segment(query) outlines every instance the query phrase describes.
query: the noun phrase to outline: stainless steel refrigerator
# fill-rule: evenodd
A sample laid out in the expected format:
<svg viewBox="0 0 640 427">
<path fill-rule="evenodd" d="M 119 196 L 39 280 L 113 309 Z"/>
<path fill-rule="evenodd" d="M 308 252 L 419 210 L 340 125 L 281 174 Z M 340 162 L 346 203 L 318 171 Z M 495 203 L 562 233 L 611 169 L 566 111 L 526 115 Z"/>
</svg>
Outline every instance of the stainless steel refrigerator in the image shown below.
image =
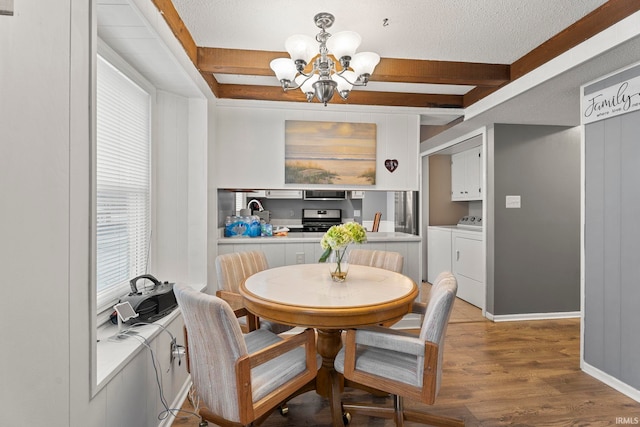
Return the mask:
<svg viewBox="0 0 640 427">
<path fill-rule="evenodd" d="M 401 192 L 395 192 L 394 211 L 394 228 L 396 232 L 402 232 L 417 235 L 418 233 L 419 214 L 418 207 L 418 191 L 403 191 Z"/>
</svg>

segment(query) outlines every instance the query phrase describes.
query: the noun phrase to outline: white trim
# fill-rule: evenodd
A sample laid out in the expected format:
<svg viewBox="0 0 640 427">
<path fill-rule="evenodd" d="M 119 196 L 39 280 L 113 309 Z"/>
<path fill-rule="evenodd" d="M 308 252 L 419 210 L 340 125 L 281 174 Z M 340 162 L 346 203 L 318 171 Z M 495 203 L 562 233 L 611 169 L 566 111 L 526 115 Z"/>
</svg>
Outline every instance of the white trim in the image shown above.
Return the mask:
<svg viewBox="0 0 640 427">
<path fill-rule="evenodd" d="M 183 403 L 187 397 L 190 389 L 192 385 L 192 381 L 190 375 L 185 379 L 186 380 L 181 389 L 176 395 L 174 400 L 169 407 L 172 409 L 182 409 Z M 157 427 L 170 427 L 173 423 L 176 417 L 176 415 L 172 412 L 170 412 L 168 417 L 167 417 L 159 423 Z M 197 416 L 185 413 L 180 416 L 185 416 L 185 415 L 196 418 Z"/>
<path fill-rule="evenodd" d="M 584 361 L 585 343 L 585 317 L 586 310 L 585 303 L 586 299 L 585 292 L 585 267 L 586 251 L 585 242 L 586 220 L 585 208 L 586 200 L 586 152 L 585 129 L 583 124 L 580 128 L 580 307 L 581 311 L 580 334 L 580 357 L 581 365 Z M 581 96 L 584 92 L 584 85 L 580 90 Z"/>
<path fill-rule="evenodd" d="M 447 118 L 460 116 L 464 115 L 464 109 L 460 108 L 438 108 L 416 107 L 393 107 L 373 105 L 339 104 L 331 104 L 332 111 L 362 113 L 377 113 L 391 115 L 399 114 L 404 115 L 426 115 L 436 117 L 442 116 Z M 216 107 L 233 108 L 257 108 L 294 110 L 315 111 L 326 111 L 322 103 L 279 102 L 259 100 L 233 99 L 223 98 L 217 100 Z"/>
<path fill-rule="evenodd" d="M 567 319 L 572 318 L 581 318 L 581 312 L 577 311 L 575 312 L 562 312 L 540 313 L 527 313 L 519 314 L 501 315 L 497 315 L 487 312 L 486 317 L 490 320 L 497 322 L 522 321 L 541 320 Z"/>
<path fill-rule="evenodd" d="M 640 390 L 634 388 L 616 378 L 581 360 L 581 369 L 586 373 L 609 386 L 631 398 L 640 403 Z"/>
<path fill-rule="evenodd" d="M 482 126 L 478 128 L 463 135 L 448 142 L 426 150 L 421 152 L 420 155 L 422 157 L 431 155 L 465 141 L 473 138 L 477 136 L 482 136 L 483 140 L 483 147 L 487 137 L 487 126 Z"/>
</svg>

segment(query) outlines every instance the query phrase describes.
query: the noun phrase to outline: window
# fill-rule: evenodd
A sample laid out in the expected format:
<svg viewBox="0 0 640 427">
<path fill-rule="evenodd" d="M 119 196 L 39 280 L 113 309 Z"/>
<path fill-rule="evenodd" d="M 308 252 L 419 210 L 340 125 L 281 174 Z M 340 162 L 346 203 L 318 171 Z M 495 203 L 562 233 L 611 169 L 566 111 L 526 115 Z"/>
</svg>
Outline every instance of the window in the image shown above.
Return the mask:
<svg viewBox="0 0 640 427">
<path fill-rule="evenodd" d="M 97 138 L 96 159 L 96 262 L 97 306 L 98 313 L 108 308 L 129 291 L 128 280 L 146 271 L 149 253 L 151 223 L 150 212 L 151 176 L 150 169 L 151 147 L 150 116 L 150 95 L 99 55 L 97 69 L 96 134 Z"/>
</svg>

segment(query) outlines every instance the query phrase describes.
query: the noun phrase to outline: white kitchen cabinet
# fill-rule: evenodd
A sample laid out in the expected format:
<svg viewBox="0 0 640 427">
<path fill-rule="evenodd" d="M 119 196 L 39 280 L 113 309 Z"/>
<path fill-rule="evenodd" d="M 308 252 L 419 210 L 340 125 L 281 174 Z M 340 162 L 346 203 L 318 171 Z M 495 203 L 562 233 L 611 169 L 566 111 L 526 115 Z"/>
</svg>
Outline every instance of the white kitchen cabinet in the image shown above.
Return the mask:
<svg viewBox="0 0 640 427">
<path fill-rule="evenodd" d="M 482 147 L 478 146 L 469 150 L 458 153 L 451 156 L 451 183 L 452 188 L 451 197 L 453 201 L 482 200 L 482 154 L 481 156 Z"/>
<path fill-rule="evenodd" d="M 483 242 L 481 233 L 477 232 L 464 232 L 455 230 L 451 232 L 452 242 L 452 270 L 458 282 L 458 297 L 480 308 L 484 307 L 485 296 L 484 275 L 483 250 Z"/>
<path fill-rule="evenodd" d="M 270 268 L 301 263 L 316 263 L 324 251 L 320 245 L 321 233 L 289 233 L 288 237 L 246 238 L 242 237 L 232 238 L 220 238 L 218 242 L 218 254 L 222 254 L 255 250 L 262 250 L 266 256 Z M 360 248 L 374 250 L 392 251 L 399 252 L 404 258 L 403 273 L 419 284 L 422 278 L 421 261 L 421 240 L 418 236 L 408 235 L 404 233 L 392 233 L 379 232 L 370 234 L 368 240 L 362 245 L 351 244 L 350 249 Z M 317 234 L 317 236 L 306 237 L 307 234 Z"/>
<path fill-rule="evenodd" d="M 302 199 L 303 195 L 303 190 L 266 190 L 266 198 L 271 199 Z"/>
<path fill-rule="evenodd" d="M 485 300 L 485 276 L 482 233 L 478 231 L 460 230 L 454 226 L 444 227 L 430 226 L 427 233 L 428 245 L 428 282 L 433 283 L 438 275 L 444 271 L 451 271 L 455 276 L 458 283 L 458 297 L 480 308 L 484 308 Z"/>
</svg>

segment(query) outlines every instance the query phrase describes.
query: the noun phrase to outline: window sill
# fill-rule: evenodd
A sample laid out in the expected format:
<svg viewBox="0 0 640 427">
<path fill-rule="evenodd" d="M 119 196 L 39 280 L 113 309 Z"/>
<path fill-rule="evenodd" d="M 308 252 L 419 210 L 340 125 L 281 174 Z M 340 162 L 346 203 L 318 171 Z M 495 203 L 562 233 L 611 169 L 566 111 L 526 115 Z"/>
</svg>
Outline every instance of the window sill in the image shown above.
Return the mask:
<svg viewBox="0 0 640 427">
<path fill-rule="evenodd" d="M 152 324 L 139 326 L 135 327 L 136 336 L 140 338 L 132 337 L 121 339 L 112 338 L 118 333 L 118 326 L 108 323 L 97 329 L 96 357 L 96 387 L 94 391 L 94 395 L 113 379 L 137 354 L 145 348 L 141 340 L 143 338 L 149 342 L 163 332 L 163 327 L 167 327 L 172 322 L 180 316 L 180 308 L 178 307 L 168 315 L 158 320 Z M 196 290 L 202 291 L 206 288 L 205 284 L 191 285 Z"/>
</svg>

